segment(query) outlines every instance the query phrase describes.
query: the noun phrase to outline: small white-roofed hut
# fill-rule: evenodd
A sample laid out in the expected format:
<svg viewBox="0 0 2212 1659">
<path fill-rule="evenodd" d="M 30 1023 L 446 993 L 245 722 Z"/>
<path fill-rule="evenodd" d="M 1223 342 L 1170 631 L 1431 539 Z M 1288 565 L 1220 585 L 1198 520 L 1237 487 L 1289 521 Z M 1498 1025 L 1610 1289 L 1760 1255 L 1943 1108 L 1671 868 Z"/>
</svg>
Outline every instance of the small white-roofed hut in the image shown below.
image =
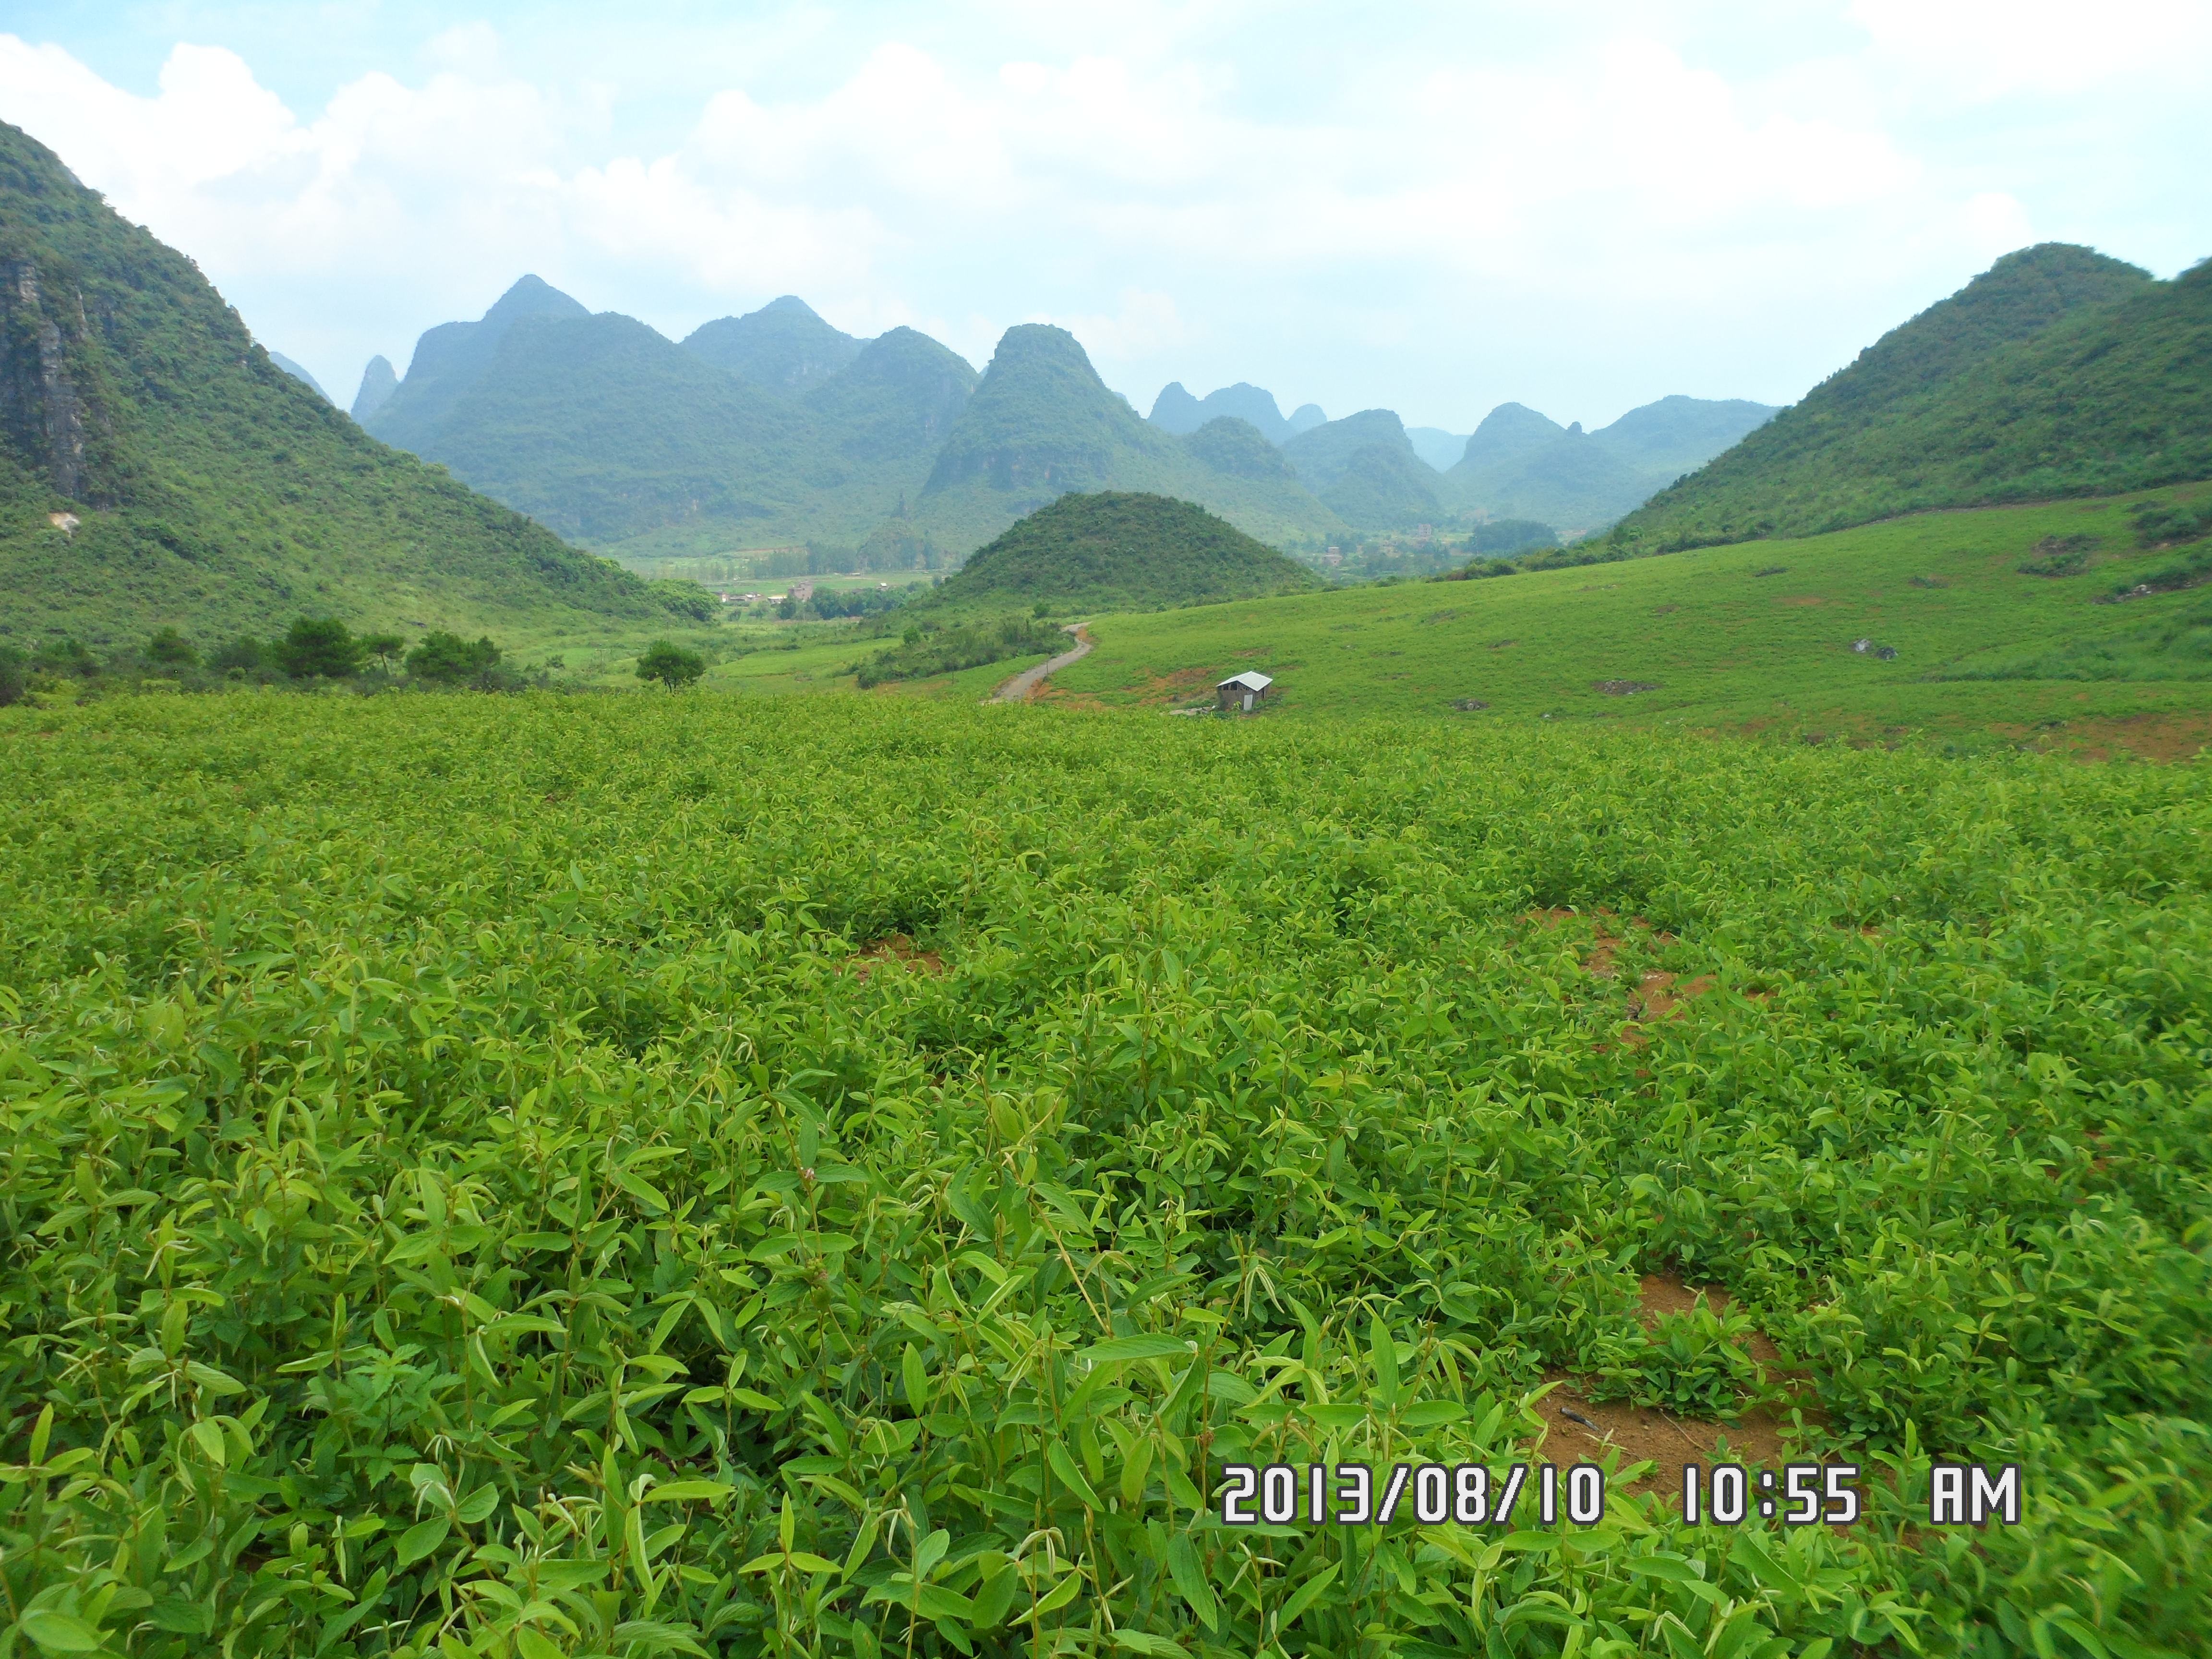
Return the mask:
<svg viewBox="0 0 2212 1659">
<path fill-rule="evenodd" d="M 1248 671 L 1218 683 L 1216 688 L 1218 710 L 1224 713 L 1250 713 L 1263 701 L 1267 691 L 1273 683 L 1269 676 Z"/>
</svg>

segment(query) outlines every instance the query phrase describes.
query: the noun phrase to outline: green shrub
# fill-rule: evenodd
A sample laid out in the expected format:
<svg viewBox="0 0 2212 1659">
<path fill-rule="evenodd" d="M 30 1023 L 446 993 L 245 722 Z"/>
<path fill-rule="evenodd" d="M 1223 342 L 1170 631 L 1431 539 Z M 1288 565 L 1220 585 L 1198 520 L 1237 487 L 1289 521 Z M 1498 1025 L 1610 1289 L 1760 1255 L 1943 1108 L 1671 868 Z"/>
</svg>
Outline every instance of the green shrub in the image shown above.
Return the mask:
<svg viewBox="0 0 2212 1659">
<path fill-rule="evenodd" d="M 480 680 L 500 665 L 502 653 L 488 636 L 471 642 L 446 630 L 431 630 L 405 658 L 405 668 L 411 677 L 435 684 L 449 685 Z"/>
<path fill-rule="evenodd" d="M 198 652 L 174 626 L 165 626 L 150 635 L 143 653 L 146 661 L 165 667 L 183 668 L 196 666 L 198 661 Z"/>
<path fill-rule="evenodd" d="M 359 671 L 363 648 L 343 623 L 334 617 L 301 617 L 295 621 L 271 652 L 276 667 L 291 678 L 348 678 Z"/>
</svg>

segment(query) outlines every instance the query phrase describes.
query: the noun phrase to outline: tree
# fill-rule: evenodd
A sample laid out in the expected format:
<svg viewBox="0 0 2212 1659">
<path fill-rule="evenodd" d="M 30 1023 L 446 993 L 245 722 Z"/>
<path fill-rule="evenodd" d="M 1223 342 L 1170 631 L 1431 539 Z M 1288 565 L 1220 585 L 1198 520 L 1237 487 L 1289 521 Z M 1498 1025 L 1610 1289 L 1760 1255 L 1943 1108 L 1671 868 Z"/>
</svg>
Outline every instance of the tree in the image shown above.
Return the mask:
<svg viewBox="0 0 2212 1659">
<path fill-rule="evenodd" d="M 380 666 L 388 669 L 399 656 L 405 644 L 403 636 L 390 633 L 379 633 L 362 636 L 359 644 L 365 657 L 374 659 Z"/>
<path fill-rule="evenodd" d="M 349 677 L 357 672 L 362 654 L 361 642 L 355 639 L 342 622 L 334 617 L 298 618 L 274 647 L 277 665 L 289 677 L 300 680 L 319 676 L 335 678 Z"/>
<path fill-rule="evenodd" d="M 100 669 L 97 659 L 82 642 L 73 638 L 66 638 L 58 641 L 48 641 L 40 645 L 32 656 L 31 665 L 34 670 L 53 673 L 69 674 L 88 679 L 96 677 Z"/>
<path fill-rule="evenodd" d="M 148 661 L 167 667 L 189 667 L 196 665 L 198 660 L 198 653 L 174 626 L 165 626 L 150 635 L 143 654 Z"/>
<path fill-rule="evenodd" d="M 263 641 L 251 634 L 238 636 L 218 649 L 210 659 L 209 666 L 218 672 L 234 672 L 241 677 L 259 670 L 267 659 L 268 651 Z"/>
<path fill-rule="evenodd" d="M 638 660 L 635 672 L 641 680 L 662 682 L 672 691 L 694 684 L 704 674 L 706 665 L 702 657 L 665 640 L 654 641 Z"/>
<path fill-rule="evenodd" d="M 429 682 L 451 685 L 477 679 L 498 666 L 501 658 L 501 649 L 486 636 L 471 643 L 448 630 L 433 630 L 406 656 L 405 665 L 410 676 Z"/>
<path fill-rule="evenodd" d="M 26 688 L 26 661 L 22 653 L 10 647 L 0 646 L 0 707 L 9 706 L 20 700 Z"/>
</svg>

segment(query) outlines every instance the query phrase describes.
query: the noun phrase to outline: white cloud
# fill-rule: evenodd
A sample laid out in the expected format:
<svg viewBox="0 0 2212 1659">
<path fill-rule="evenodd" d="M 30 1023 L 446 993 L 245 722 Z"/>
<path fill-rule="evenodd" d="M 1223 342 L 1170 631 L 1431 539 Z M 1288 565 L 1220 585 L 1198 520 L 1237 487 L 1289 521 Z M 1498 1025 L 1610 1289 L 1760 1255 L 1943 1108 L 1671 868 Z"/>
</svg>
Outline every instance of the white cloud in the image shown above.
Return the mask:
<svg viewBox="0 0 2212 1659">
<path fill-rule="evenodd" d="M 2052 209 L 2051 177 L 2116 176 L 2129 157 L 2078 154 L 2084 126 L 2125 96 L 2125 70 L 2149 38 L 2203 42 L 2211 7 L 2116 0 L 2089 21 L 2045 0 L 1996 9 L 1959 0 L 1849 0 L 1866 47 L 1785 54 L 1756 73 L 1702 57 L 1639 8 L 1616 6 L 1573 31 L 1534 11 L 1454 13 L 1435 50 L 1372 47 L 1354 16 L 1312 10 L 1289 36 L 1236 4 L 1138 14 L 1117 33 L 1085 13 L 980 13 L 965 46 L 940 33 L 864 41 L 785 20 L 807 59 L 843 65 L 803 85 L 756 69 L 747 54 L 651 149 L 610 140 L 621 88 L 526 70 L 492 27 L 466 23 L 430 40 L 412 82 L 378 69 L 349 78 L 319 112 L 290 109 L 230 50 L 175 45 L 149 97 L 119 88 L 63 50 L 0 34 L 0 112 L 47 143 L 128 216 L 196 257 L 271 343 L 306 362 L 343 396 L 371 350 L 401 362 L 422 327 L 477 312 L 525 270 L 674 333 L 791 290 L 858 333 L 909 322 L 981 362 L 1009 321 L 1063 321 L 1141 402 L 1170 377 L 1200 390 L 1243 378 L 1340 410 L 1379 404 L 1457 429 L 1506 397 L 1593 422 L 1666 391 L 1784 398 L 2038 228 L 2094 237 L 2094 215 Z M 1917 121 L 1947 74 L 1967 98 L 2069 88 L 2067 137 L 1983 153 Z M 1261 29 L 1277 57 L 1231 51 Z"/>
<path fill-rule="evenodd" d="M 2197 0 L 1852 0 L 1847 15 L 1867 30 L 1886 68 L 1915 85 L 1940 88 L 1949 99 L 1973 101 L 2021 93 L 2077 93 L 2123 77 L 2142 85 L 2204 79 L 2204 58 L 2212 50 L 2212 8 Z"/>
</svg>

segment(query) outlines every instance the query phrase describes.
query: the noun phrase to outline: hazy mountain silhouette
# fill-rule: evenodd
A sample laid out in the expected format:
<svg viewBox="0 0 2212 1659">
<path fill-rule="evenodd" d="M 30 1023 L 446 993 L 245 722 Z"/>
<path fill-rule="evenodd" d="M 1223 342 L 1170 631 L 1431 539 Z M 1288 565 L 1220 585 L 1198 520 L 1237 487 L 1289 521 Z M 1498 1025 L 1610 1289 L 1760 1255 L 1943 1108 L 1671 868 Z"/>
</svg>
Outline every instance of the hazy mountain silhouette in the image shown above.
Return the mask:
<svg viewBox="0 0 2212 1659">
<path fill-rule="evenodd" d="M 720 368 L 763 388 L 792 398 L 802 397 L 826 382 L 857 359 L 865 343 L 831 326 L 797 296 L 785 295 L 751 313 L 708 322 L 684 338 L 684 346 Z"/>
</svg>

